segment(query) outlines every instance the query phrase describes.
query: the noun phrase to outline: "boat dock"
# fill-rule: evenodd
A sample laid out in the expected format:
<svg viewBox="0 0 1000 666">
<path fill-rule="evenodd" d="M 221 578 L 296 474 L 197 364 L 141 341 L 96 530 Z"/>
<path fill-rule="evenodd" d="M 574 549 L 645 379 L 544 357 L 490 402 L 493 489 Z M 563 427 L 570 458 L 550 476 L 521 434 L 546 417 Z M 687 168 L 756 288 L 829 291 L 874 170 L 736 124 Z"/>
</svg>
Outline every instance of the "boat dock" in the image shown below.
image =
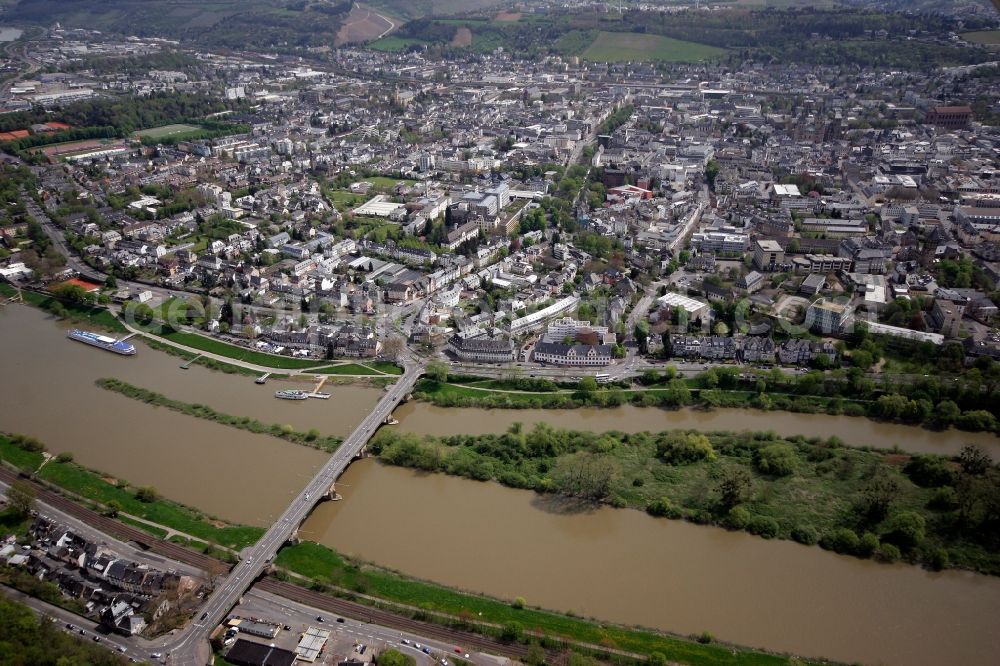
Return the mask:
<svg viewBox="0 0 1000 666">
<path fill-rule="evenodd" d="M 18 287 L 16 293 L 8 298 L 4 299 L 0 299 L 0 306 L 3 306 L 9 303 L 23 302 L 23 298 L 20 286 Z"/>
<path fill-rule="evenodd" d="M 318 376 L 319 381 L 318 382 L 311 393 L 309 393 L 309 397 L 321 399 L 329 399 L 331 394 L 325 393 L 321 393 L 320 390 L 327 381 L 328 376 Z"/>
<path fill-rule="evenodd" d="M 137 332 L 133 332 L 123 337 L 118 339 L 117 342 L 122 342 L 126 341 L 135 336 L 139 334 Z"/>
<path fill-rule="evenodd" d="M 187 369 L 196 361 L 204 355 L 200 354 L 180 365 L 180 369 Z"/>
<path fill-rule="evenodd" d="M 263 385 L 266 381 L 271 375 L 273 373 L 269 372 L 268 372 L 255 379 L 255 383 Z"/>
</svg>

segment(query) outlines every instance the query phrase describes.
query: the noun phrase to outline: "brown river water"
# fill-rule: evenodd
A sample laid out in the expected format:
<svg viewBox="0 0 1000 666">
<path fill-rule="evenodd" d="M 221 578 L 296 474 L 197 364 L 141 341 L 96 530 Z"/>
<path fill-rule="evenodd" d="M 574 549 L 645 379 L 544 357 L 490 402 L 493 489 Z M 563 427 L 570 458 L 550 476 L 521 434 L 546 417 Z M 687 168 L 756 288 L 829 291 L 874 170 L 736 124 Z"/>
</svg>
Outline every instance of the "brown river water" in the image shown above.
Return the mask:
<svg viewBox="0 0 1000 666">
<path fill-rule="evenodd" d="M 440 475 L 426 475 L 365 460 L 351 466 L 338 486 L 346 501 L 321 505 L 305 525 L 303 534 L 340 550 L 439 583 L 509 598 L 524 596 L 531 604 L 686 634 L 710 631 L 723 640 L 814 656 L 888 664 L 994 664 L 1000 662 L 1000 579 L 959 572 L 930 573 L 907 565 L 880 565 L 811 548 L 604 507 L 582 511 L 568 510 L 532 493 Z M 330 401 L 276 401 L 272 391 L 288 384 L 272 380 L 258 387 L 250 377 L 225 375 L 195 366 L 181 371 L 179 358 L 154 351 L 135 340 L 140 353 L 127 359 L 71 341 L 46 314 L 21 305 L 0 309 L 0 429 L 39 436 L 53 453 L 72 450 L 78 462 L 141 485 L 153 485 L 167 496 L 228 519 L 264 526 L 269 523 L 326 458 L 321 452 L 146 405 L 96 387 L 96 378 L 113 377 L 190 402 L 201 402 L 224 412 L 335 434 L 347 433 L 382 394 L 376 389 L 328 386 Z M 845 417 L 732 410 L 670 412 L 629 407 L 610 410 L 444 410 L 425 404 L 407 404 L 395 411 L 403 429 L 438 434 L 500 431 L 514 421 L 599 430 L 657 430 L 674 427 L 713 429 L 773 429 L 784 434 L 837 435 L 850 443 L 950 453 L 971 440 L 996 449 L 996 437 L 951 431 L 939 433 Z"/>
</svg>

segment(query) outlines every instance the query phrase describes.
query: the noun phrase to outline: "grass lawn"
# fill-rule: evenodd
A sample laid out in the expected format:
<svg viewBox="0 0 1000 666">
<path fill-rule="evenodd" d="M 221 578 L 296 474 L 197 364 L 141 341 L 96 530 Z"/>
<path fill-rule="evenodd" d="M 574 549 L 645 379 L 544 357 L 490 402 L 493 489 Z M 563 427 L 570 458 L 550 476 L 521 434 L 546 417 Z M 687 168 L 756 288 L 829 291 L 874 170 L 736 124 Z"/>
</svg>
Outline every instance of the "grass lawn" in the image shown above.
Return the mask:
<svg viewBox="0 0 1000 666">
<path fill-rule="evenodd" d="M 126 516 L 120 516 L 116 519 L 121 522 L 142 530 L 160 539 L 164 539 L 168 534 L 167 530 L 162 529 L 137 520 L 132 519 Z"/>
<path fill-rule="evenodd" d="M 393 363 L 386 361 L 373 361 L 365 363 L 367 366 L 388 374 L 397 375 L 402 375 L 403 371 L 400 367 Z"/>
<path fill-rule="evenodd" d="M 11 442 L 7 437 L 0 436 L 0 459 L 10 463 L 19 469 L 34 471 L 40 466 L 44 458 L 42 452 L 33 452 L 25 450 Z"/>
<path fill-rule="evenodd" d="M 394 375 L 402 375 L 402 370 L 397 366 L 388 362 L 375 361 L 368 363 L 350 363 L 339 365 L 332 365 L 314 370 L 317 374 L 340 375 L 354 375 L 383 376 L 382 373 Z"/>
<path fill-rule="evenodd" d="M 358 182 L 370 182 L 377 188 L 390 188 L 396 186 L 396 184 L 402 181 L 408 186 L 414 185 L 416 181 L 409 179 L 398 179 L 382 176 L 371 176 L 360 179 Z"/>
<path fill-rule="evenodd" d="M 399 52 L 404 50 L 411 46 L 416 45 L 427 44 L 427 42 L 419 39 L 398 37 L 390 35 L 369 44 L 368 47 L 372 49 L 387 52 Z"/>
<path fill-rule="evenodd" d="M 645 654 L 660 652 L 669 660 L 695 665 L 740 664 L 758 666 L 786 664 L 787 658 L 757 652 L 741 651 L 725 646 L 698 643 L 684 639 L 612 626 L 601 626 L 579 619 L 529 608 L 517 609 L 505 602 L 481 596 L 463 593 L 432 584 L 413 580 L 391 572 L 371 567 L 360 568 L 330 549 L 314 543 L 306 542 L 282 549 L 275 560 L 276 564 L 304 576 L 342 587 L 363 591 L 367 594 L 432 611 L 436 611 L 498 624 L 517 622 L 526 630 L 542 632 L 554 637 L 563 637 Z"/>
<path fill-rule="evenodd" d="M 193 509 L 163 499 L 150 503 L 140 502 L 130 490 L 113 485 L 102 479 L 99 474 L 83 468 L 73 463 L 60 463 L 53 461 L 44 466 L 37 476 L 42 479 L 93 501 L 103 504 L 115 501 L 124 512 L 164 525 L 206 540 L 234 548 L 243 548 L 256 542 L 265 531 L 259 528 L 240 526 L 217 527 L 207 516 Z M 150 526 L 135 524 L 144 530 Z"/>
<path fill-rule="evenodd" d="M 697 43 L 678 40 L 657 35 L 601 31 L 595 40 L 581 55 L 587 60 L 607 62 L 636 61 L 646 61 L 655 60 L 677 62 L 693 62 L 717 58 L 726 53 L 724 49 Z"/>
<path fill-rule="evenodd" d="M 143 343 L 151 348 L 188 361 L 193 361 L 195 365 L 200 365 L 207 368 L 223 372 L 227 374 L 241 374 L 256 377 L 262 374 L 257 371 L 203 356 L 199 356 L 196 352 L 189 352 L 166 344 L 150 338 L 143 338 Z M 283 375 L 271 375 L 280 378 Z"/>
<path fill-rule="evenodd" d="M 325 363 L 322 361 L 281 356 L 255 351 L 197 334 L 181 331 L 170 330 L 159 334 L 164 339 L 196 349 L 271 368 L 286 369 L 300 369 L 313 368 Z"/>
<path fill-rule="evenodd" d="M 182 300 L 175 297 L 170 297 L 162 302 L 158 307 L 154 309 L 154 313 L 157 318 L 165 321 L 169 320 L 169 316 L 172 312 L 179 313 L 184 302 Z M 184 308 L 184 312 L 186 312 L 186 308 Z"/>
<path fill-rule="evenodd" d="M 371 368 L 364 365 L 353 363 L 325 367 L 315 370 L 316 374 L 339 375 L 355 375 L 382 376 Z"/>
<path fill-rule="evenodd" d="M 356 207 L 365 202 L 367 196 L 353 193 L 347 190 L 330 190 L 326 192 L 327 196 L 339 210 L 344 211 Z"/>
<path fill-rule="evenodd" d="M 185 124 L 171 124 L 169 125 L 147 129 L 136 132 L 137 136 L 141 137 L 158 139 L 174 135 L 199 131 L 203 128 L 195 125 Z"/>
<path fill-rule="evenodd" d="M 1000 30 L 993 30 L 991 31 L 979 31 L 963 33 L 959 36 L 968 41 L 978 44 L 996 46 L 1000 45 Z"/>
</svg>

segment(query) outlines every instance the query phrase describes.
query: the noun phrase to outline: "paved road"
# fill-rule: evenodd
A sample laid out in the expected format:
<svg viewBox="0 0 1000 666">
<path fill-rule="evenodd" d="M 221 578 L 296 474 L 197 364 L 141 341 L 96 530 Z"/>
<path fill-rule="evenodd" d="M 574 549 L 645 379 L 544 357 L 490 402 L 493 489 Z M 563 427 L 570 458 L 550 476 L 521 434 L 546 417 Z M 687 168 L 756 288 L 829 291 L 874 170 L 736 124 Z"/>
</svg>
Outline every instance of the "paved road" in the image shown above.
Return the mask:
<svg viewBox="0 0 1000 666">
<path fill-rule="evenodd" d="M 78 258 L 74 250 L 69 247 L 62 232 L 46 213 L 40 208 L 34 200 L 27 196 L 22 196 L 28 215 L 41 226 L 59 252 L 66 257 L 68 266 L 84 277 L 102 284 L 107 276 L 96 271 Z"/>
<path fill-rule="evenodd" d="M 424 368 L 407 358 L 403 363 L 405 372 L 324 465 L 256 544 L 243 552 L 244 559 L 230 572 L 228 577 L 222 578 L 202 609 L 202 614 L 164 645 L 164 651 L 170 654 L 171 664 L 203 664 L 208 655 L 205 641 L 214 627 L 224 619 L 229 610 L 265 570 L 276 553 L 292 536 L 311 511 L 373 434 L 405 396 L 411 391 Z"/>
</svg>

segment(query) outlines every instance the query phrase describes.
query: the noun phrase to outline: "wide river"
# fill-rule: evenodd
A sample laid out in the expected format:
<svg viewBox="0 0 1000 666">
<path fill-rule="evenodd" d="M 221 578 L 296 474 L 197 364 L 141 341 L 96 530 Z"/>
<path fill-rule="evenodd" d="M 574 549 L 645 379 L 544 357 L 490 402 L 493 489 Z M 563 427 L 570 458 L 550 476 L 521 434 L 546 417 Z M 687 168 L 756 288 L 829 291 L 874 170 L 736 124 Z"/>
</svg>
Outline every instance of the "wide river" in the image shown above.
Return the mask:
<svg viewBox="0 0 1000 666">
<path fill-rule="evenodd" d="M 346 501 L 321 505 L 303 528 L 312 537 L 337 549 L 432 581 L 509 598 L 521 595 L 536 605 L 684 633 L 707 631 L 733 642 L 837 659 L 892 664 L 995 664 L 1000 653 L 1000 579 L 959 572 L 930 573 L 914 567 L 880 565 L 793 544 L 649 517 L 638 511 L 603 508 L 573 514 L 532 493 L 438 475 L 425 475 L 364 461 L 351 466 L 338 486 Z M 152 485 L 168 496 L 228 519 L 267 526 L 326 458 L 321 452 L 153 407 L 96 387 L 95 379 L 112 376 L 186 401 L 204 403 L 224 412 L 335 434 L 346 434 L 382 394 L 378 389 L 330 386 L 331 400 L 292 402 L 273 399 L 277 380 L 258 387 L 249 377 L 224 375 L 195 366 L 181 371 L 180 360 L 137 343 L 139 354 L 124 358 L 68 340 L 64 329 L 43 312 L 23 306 L 0 308 L 0 430 L 36 435 L 54 452 L 72 451 L 80 463 L 141 485 Z M 533 411 L 442 410 L 425 404 L 407 404 L 395 411 L 403 429 L 438 434 L 501 431 L 514 421 L 600 430 L 657 430 L 674 427 L 713 429 L 771 429 L 788 434 L 837 435 L 851 443 L 950 453 L 971 440 L 997 451 L 997 438 L 952 431 L 941 433 L 850 418 L 734 410 L 715 411 L 638 409 Z"/>
</svg>

